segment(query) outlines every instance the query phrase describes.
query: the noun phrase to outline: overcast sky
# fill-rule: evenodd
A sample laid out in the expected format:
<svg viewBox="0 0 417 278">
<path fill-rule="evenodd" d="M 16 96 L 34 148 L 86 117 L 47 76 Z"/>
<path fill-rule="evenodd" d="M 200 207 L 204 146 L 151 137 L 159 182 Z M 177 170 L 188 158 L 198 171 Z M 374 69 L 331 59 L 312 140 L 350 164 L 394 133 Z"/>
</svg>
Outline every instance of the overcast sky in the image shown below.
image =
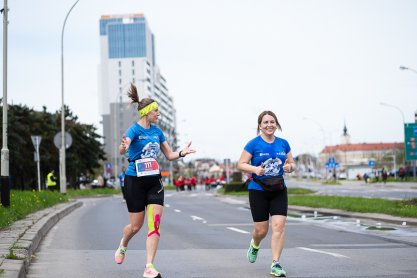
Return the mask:
<svg viewBox="0 0 417 278">
<path fill-rule="evenodd" d="M 402 112 L 405 122 L 414 122 L 414 113 L 417 109 L 417 72 L 398 69 L 402 65 L 417 70 L 417 1 L 391 0 L 326 1 L 230 0 L 81 0 L 70 14 L 65 31 L 65 102 L 83 123 L 93 124 L 101 130 L 98 108 L 99 20 L 101 15 L 140 13 L 144 14 L 156 39 L 156 60 L 165 78 L 177 111 L 177 130 L 182 145 L 190 139 L 197 151 L 193 158 L 206 157 L 236 161 L 247 141 L 256 136 L 257 117 L 264 109 L 276 112 L 283 130 L 276 134 L 288 140 L 295 156 L 302 153 L 316 154 L 326 145 L 339 144 L 345 122 L 353 143 L 403 142 Z M 39 111 L 44 104 L 51 113 L 61 108 L 61 32 L 64 18 L 75 0 L 9 0 L 8 53 L 8 103 L 28 105 Z M 382 101 L 398 108 L 383 106 Z"/>
</svg>

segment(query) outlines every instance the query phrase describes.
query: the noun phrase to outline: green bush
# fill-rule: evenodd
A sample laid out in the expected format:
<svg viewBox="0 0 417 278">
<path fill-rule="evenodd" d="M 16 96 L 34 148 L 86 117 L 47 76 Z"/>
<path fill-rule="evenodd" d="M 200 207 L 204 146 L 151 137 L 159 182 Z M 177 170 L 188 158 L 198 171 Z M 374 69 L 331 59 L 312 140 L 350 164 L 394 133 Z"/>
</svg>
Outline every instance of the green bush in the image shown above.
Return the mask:
<svg viewBox="0 0 417 278">
<path fill-rule="evenodd" d="M 224 191 L 225 193 L 232 192 L 240 192 L 247 191 L 247 185 L 242 182 L 232 182 L 228 184 L 225 184 L 224 187 Z"/>
</svg>

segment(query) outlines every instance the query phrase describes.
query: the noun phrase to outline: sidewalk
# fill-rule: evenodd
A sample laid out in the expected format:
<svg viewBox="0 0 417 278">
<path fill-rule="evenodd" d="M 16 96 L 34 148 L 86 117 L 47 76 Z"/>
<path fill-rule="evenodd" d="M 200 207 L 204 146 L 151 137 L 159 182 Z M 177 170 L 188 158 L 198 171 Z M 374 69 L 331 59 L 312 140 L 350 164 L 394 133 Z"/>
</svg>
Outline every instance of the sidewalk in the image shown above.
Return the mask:
<svg viewBox="0 0 417 278">
<path fill-rule="evenodd" d="M 74 210 L 82 205 L 82 201 L 71 201 L 67 203 L 61 204 L 45 209 L 29 215 L 25 219 L 17 221 L 11 226 L 9 228 L 0 231 L 0 278 L 25 278 L 27 270 L 33 255 L 43 238 L 54 225 L 62 218 Z"/>
</svg>

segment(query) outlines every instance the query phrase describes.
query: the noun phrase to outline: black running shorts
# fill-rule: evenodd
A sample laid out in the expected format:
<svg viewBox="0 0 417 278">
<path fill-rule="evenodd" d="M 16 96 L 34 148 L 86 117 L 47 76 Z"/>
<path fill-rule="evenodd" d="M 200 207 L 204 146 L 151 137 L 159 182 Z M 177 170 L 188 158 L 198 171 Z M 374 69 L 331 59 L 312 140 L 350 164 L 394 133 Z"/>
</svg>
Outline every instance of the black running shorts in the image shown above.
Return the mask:
<svg viewBox="0 0 417 278">
<path fill-rule="evenodd" d="M 249 200 L 252 216 L 254 222 L 260 222 L 269 220 L 269 215 L 280 215 L 287 216 L 288 205 L 288 201 L 287 188 L 283 190 L 279 191 L 267 191 L 253 190 L 249 190 Z"/>
<path fill-rule="evenodd" d="M 164 202 L 164 190 L 160 175 L 139 177 L 126 175 L 124 181 L 124 187 L 127 207 L 129 212 L 135 213 L 144 211 L 146 206 L 150 204 L 157 204 L 163 206 Z"/>
</svg>

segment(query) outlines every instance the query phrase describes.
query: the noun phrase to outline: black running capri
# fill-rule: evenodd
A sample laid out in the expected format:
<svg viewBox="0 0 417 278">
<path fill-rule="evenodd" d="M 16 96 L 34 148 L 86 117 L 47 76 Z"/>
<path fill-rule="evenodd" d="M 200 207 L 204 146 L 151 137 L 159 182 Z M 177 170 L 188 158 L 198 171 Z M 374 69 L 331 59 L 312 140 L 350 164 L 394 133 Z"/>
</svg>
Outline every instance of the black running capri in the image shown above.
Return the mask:
<svg viewBox="0 0 417 278">
<path fill-rule="evenodd" d="M 163 206 L 164 202 L 164 190 L 160 175 L 140 177 L 125 175 L 124 186 L 127 207 L 129 212 L 133 213 L 140 212 L 144 211 L 146 206 L 150 204 L 157 204 Z"/>
<path fill-rule="evenodd" d="M 288 201 L 287 188 L 283 190 L 279 191 L 269 191 L 253 190 L 249 190 L 249 200 L 252 216 L 254 222 L 260 222 L 269 220 L 269 216 L 280 215 L 287 216 L 288 205 Z"/>
</svg>

